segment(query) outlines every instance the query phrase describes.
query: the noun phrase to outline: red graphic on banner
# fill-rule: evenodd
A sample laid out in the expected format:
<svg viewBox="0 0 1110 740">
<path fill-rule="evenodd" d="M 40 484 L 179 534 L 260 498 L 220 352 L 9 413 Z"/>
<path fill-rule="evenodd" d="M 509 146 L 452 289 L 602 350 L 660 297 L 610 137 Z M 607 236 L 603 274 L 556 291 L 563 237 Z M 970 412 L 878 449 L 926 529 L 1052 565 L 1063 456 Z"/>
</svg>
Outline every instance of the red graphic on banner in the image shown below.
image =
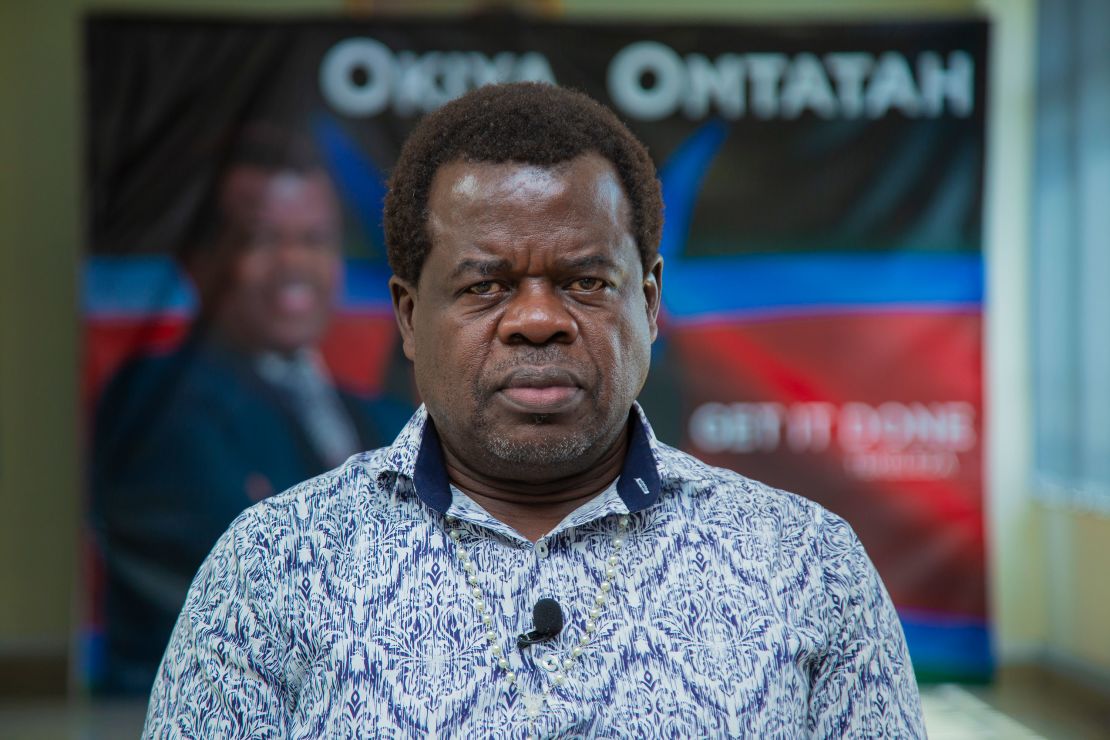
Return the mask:
<svg viewBox="0 0 1110 740">
<path fill-rule="evenodd" d="M 710 462 L 812 498 L 852 522 L 900 607 L 974 617 L 986 616 L 982 483 L 981 316 L 977 313 L 926 311 L 863 313 L 671 326 L 669 340 L 677 354 L 684 388 L 685 447 Z"/>
<path fill-rule="evenodd" d="M 174 314 L 159 317 L 107 318 L 89 317 L 85 327 L 85 358 L 82 395 L 86 408 L 92 408 L 104 385 L 123 364 L 132 357 L 170 352 L 178 346 L 187 333 L 191 318 Z M 371 397 L 380 394 L 388 365 L 397 341 L 396 325 L 392 314 L 343 312 L 334 316 L 319 348 L 337 385 L 349 391 Z"/>
</svg>

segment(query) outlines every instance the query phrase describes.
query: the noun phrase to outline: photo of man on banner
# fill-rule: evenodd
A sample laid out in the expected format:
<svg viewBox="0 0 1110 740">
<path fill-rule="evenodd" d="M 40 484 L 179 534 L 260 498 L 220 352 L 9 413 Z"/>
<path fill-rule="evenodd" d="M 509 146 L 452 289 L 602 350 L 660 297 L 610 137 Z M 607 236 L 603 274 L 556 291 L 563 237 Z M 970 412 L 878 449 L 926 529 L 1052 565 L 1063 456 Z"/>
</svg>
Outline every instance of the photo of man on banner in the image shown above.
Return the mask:
<svg viewBox="0 0 1110 740">
<path fill-rule="evenodd" d="M 384 444 L 408 415 L 406 405 L 362 398 L 337 386 L 319 349 L 339 296 L 343 278 L 342 215 L 334 184 L 309 141 L 273 125 L 254 122 L 235 130 L 213 189 L 203 199 L 177 259 L 194 287 L 199 309 L 179 347 L 170 352 L 144 353 L 125 363 L 107 385 L 99 401 L 94 433 L 91 515 L 105 561 L 104 603 L 106 626 L 101 688 L 126 693 L 146 691 L 194 572 L 220 534 L 243 509 L 306 478 L 334 467 L 356 452 Z"/>
</svg>

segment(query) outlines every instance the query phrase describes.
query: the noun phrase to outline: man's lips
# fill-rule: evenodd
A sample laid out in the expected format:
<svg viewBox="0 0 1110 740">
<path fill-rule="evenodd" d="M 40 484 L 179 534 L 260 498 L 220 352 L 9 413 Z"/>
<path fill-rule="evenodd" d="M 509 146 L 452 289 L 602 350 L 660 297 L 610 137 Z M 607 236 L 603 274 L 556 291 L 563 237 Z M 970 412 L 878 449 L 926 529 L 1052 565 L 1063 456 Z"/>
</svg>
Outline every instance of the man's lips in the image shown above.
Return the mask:
<svg viewBox="0 0 1110 740">
<path fill-rule="evenodd" d="M 281 285 L 272 292 L 272 303 L 277 312 L 287 315 L 298 315 L 314 311 L 318 302 L 317 292 L 310 284 L 298 281 Z"/>
<path fill-rule="evenodd" d="M 569 400 L 577 393 L 579 389 L 567 386 L 550 386 L 546 387 L 514 387 L 503 389 L 502 393 L 512 401 L 521 406 L 543 408 L 558 406 Z"/>
<path fill-rule="evenodd" d="M 563 368 L 542 367 L 544 368 L 520 368 L 512 372 L 502 383 L 499 393 L 513 405 L 524 411 L 535 413 L 555 413 L 568 408 L 573 405 L 582 391 L 581 385 L 575 374 Z"/>
</svg>

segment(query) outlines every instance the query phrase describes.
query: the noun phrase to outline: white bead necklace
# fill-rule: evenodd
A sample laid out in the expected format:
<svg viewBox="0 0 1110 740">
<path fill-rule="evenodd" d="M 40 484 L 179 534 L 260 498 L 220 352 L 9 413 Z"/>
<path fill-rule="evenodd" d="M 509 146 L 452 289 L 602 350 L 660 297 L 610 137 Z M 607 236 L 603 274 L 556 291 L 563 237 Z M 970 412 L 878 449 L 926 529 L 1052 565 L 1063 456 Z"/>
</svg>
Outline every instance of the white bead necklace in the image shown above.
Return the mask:
<svg viewBox="0 0 1110 740">
<path fill-rule="evenodd" d="M 619 530 L 612 538 L 613 553 L 607 560 L 603 579 L 588 611 L 583 633 L 561 661 L 540 662 L 551 674 L 550 682 L 556 686 L 564 686 L 568 679 L 568 673 L 582 655 L 596 630 L 617 574 L 618 556 L 625 543 L 625 539 L 629 525 L 629 517 L 623 514 L 619 519 Z M 498 642 L 498 636 L 493 627 L 494 621 L 489 606 L 484 599 L 478 570 L 465 547 L 460 543 L 463 535 L 458 518 L 448 516 L 446 520 L 449 536 L 454 544 L 456 554 L 462 566 L 469 589 L 472 604 L 486 630 L 485 635 L 491 663 L 496 666 L 507 683 L 519 691 L 518 674 L 512 669 L 509 656 Z M 521 698 L 528 719 L 537 720 L 550 697 L 551 685 L 545 685 L 541 694 L 533 696 L 521 692 Z"/>
</svg>

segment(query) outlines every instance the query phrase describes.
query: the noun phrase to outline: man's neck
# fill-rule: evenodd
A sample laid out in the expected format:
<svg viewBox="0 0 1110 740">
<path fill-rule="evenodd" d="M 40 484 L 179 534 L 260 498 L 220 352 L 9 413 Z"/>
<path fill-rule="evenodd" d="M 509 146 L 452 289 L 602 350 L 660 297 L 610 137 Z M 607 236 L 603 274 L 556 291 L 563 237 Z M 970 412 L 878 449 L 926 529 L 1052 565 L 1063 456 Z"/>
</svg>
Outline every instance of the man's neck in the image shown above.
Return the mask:
<svg viewBox="0 0 1110 740">
<path fill-rule="evenodd" d="M 551 480 L 533 481 L 498 478 L 484 475 L 463 463 L 446 442 L 442 444 L 446 471 L 451 482 L 459 488 L 496 519 L 512 527 L 523 536 L 533 542 L 554 529 L 566 516 L 604 491 L 620 474 L 628 447 L 627 427 L 607 452 L 587 470 Z"/>
</svg>

